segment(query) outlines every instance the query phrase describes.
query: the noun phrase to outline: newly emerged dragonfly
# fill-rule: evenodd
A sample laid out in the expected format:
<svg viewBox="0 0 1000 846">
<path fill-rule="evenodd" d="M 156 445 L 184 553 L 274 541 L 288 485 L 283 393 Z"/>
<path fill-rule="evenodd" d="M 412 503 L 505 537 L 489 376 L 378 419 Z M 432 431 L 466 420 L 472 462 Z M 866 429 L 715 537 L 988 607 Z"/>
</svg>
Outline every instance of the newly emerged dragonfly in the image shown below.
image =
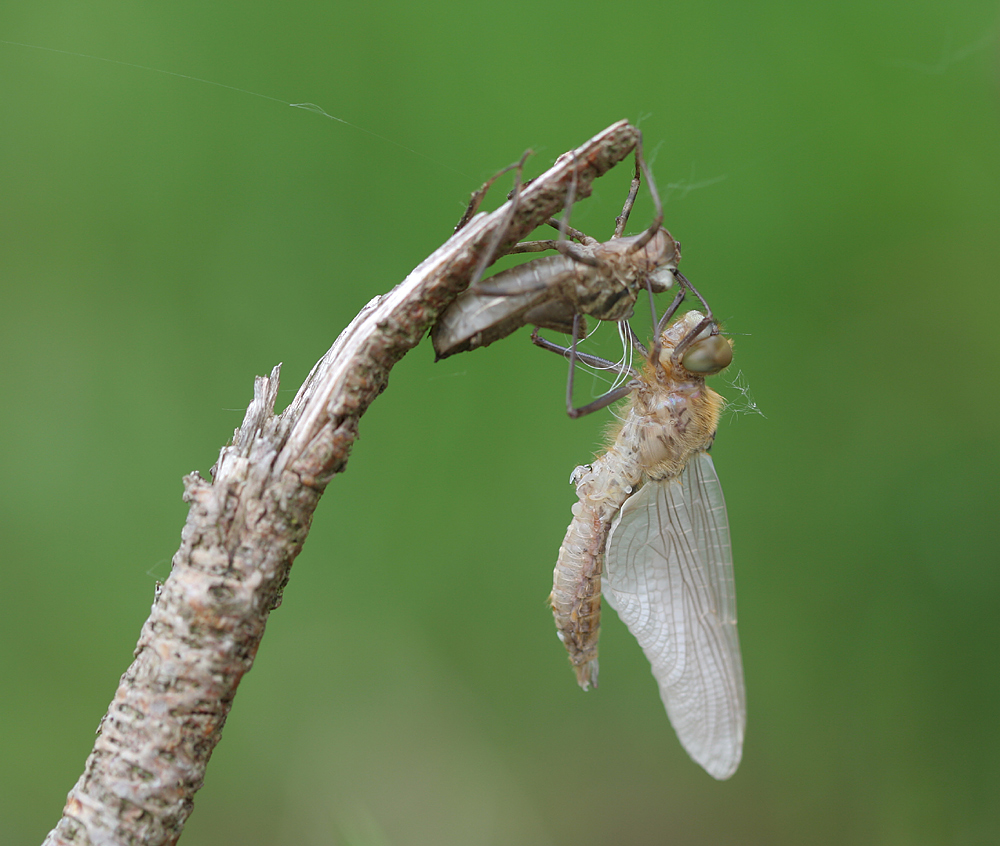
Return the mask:
<svg viewBox="0 0 1000 846">
<path fill-rule="evenodd" d="M 675 282 L 681 247 L 662 226 L 663 208 L 641 152 L 641 136 L 635 147 L 635 169 L 630 190 L 611 239 L 603 243 L 568 226 L 567 218 L 576 188 L 571 184 L 562 221 L 551 219 L 549 224 L 560 229 L 560 239 L 519 243 L 511 252 L 518 253 L 556 249 L 561 255 L 542 257 L 493 275 L 482 283 L 478 282 L 480 267 L 471 285 L 441 315 L 431 334 L 437 359 L 492 343 L 527 324 L 567 333 L 586 331 L 578 316 L 589 315 L 606 321 L 620 321 L 631 317 L 639 292 L 644 288 L 655 294 L 667 291 Z M 632 237 L 623 235 L 644 172 L 656 210 L 655 220 L 643 233 Z M 474 197 L 475 205 L 489 186 L 489 181 Z M 511 197 L 516 205 L 520 176 Z M 568 235 L 579 243 L 570 243 Z"/>
<path fill-rule="evenodd" d="M 734 774 L 741 757 L 746 715 L 744 681 L 736 627 L 735 593 L 729 528 L 721 487 L 709 454 L 724 401 L 705 384 L 705 377 L 722 371 L 732 360 L 731 343 L 722 337 L 710 314 L 691 311 L 667 325 L 683 296 L 683 289 L 657 327 L 652 348 L 646 351 L 625 323 L 627 336 L 647 360 L 640 372 L 532 336 L 539 345 L 601 369 L 616 369 L 630 381 L 581 411 L 592 411 L 626 395 L 630 400 L 619 412 L 621 422 L 608 449 L 591 464 L 576 468 L 571 478 L 579 499 L 558 556 L 551 601 L 559 635 L 566 647 L 582 688 L 597 684 L 601 591 L 639 642 L 651 664 L 665 708 L 684 748 L 711 776 L 722 780 Z"/>
</svg>

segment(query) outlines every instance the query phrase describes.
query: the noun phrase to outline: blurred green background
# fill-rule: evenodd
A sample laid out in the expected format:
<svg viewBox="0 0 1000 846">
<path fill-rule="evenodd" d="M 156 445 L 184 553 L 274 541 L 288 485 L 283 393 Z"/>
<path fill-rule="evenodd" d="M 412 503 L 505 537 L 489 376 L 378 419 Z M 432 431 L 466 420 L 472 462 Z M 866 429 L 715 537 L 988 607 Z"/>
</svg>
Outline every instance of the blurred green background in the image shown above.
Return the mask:
<svg viewBox="0 0 1000 846">
<path fill-rule="evenodd" d="M 531 347 L 526 335 L 434 365 L 429 342 L 405 358 L 366 417 L 347 472 L 330 485 L 251 673 L 245 678 L 182 841 L 186 844 L 992 844 L 1000 842 L 1000 426 L 995 329 L 1000 303 L 1000 22 L 996 3 L 513 3 L 487 9 L 461 4 L 38 3 L 0 9 L 0 113 L 3 435 L 0 522 L 5 608 L 0 617 L 0 843 L 37 843 L 57 820 L 180 539 L 182 474 L 211 467 L 251 398 L 253 377 L 284 361 L 282 404 L 365 301 L 391 288 L 448 236 L 473 188 L 532 146 L 531 175 L 618 118 L 639 120 L 686 272 L 736 336 L 736 365 L 714 385 L 738 407 L 724 416 L 713 454 L 728 495 L 750 716 L 743 764 L 731 782 L 715 783 L 679 748 L 640 650 L 611 612 L 606 615 L 599 691 L 577 689 L 545 603 L 556 553 L 570 516 L 569 472 L 597 449 L 608 414 L 571 422 L 563 412 L 564 363 Z M 609 174 L 573 212 L 574 225 L 606 238 L 627 188 L 629 164 Z M 355 127 L 287 107 L 311 101 Z M 753 414 L 733 380 L 739 370 L 764 416 Z M 641 229 L 653 213 L 644 193 L 630 231 Z M 126 65 L 166 69 L 261 96 Z"/>
</svg>

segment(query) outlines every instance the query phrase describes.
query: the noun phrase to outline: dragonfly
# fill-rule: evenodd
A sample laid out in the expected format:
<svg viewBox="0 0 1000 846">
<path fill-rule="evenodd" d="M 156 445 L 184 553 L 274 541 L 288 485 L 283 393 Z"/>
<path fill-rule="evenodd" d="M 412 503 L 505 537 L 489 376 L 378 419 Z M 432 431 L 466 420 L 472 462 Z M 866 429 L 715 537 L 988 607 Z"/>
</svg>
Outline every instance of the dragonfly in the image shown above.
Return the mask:
<svg viewBox="0 0 1000 846">
<path fill-rule="evenodd" d="M 469 287 L 443 312 L 431 334 L 437 360 L 498 341 L 526 324 L 574 335 L 572 346 L 587 329 L 579 315 L 589 315 L 605 321 L 620 321 L 631 317 L 641 289 L 660 294 L 671 288 L 677 277 L 681 246 L 662 225 L 664 208 L 642 154 L 641 135 L 635 147 L 635 169 L 629 193 L 611 239 L 603 243 L 567 225 L 575 193 L 575 180 L 570 182 L 565 206 L 567 210 L 561 220 L 549 219 L 549 224 L 561 230 L 559 239 L 523 242 L 513 247 L 512 254 L 556 249 L 560 255 L 542 257 L 501 272 L 480 283 L 479 275 L 493 257 L 490 249 Z M 638 236 L 623 235 L 644 174 L 657 212 L 651 225 Z M 474 209 L 493 180 L 488 181 L 476 194 L 459 228 L 470 218 Z M 519 169 L 512 197 L 511 215 L 519 192 L 522 161 L 510 167 Z"/>
<path fill-rule="evenodd" d="M 558 556 L 550 600 L 559 634 L 583 690 L 597 684 L 601 596 L 615 609 L 648 658 L 671 724 L 688 754 L 717 780 L 731 777 L 740 763 L 746 718 L 745 686 L 736 625 L 736 610 L 731 541 L 722 489 L 710 453 L 724 401 L 704 383 L 732 361 L 732 343 L 722 335 L 706 304 L 706 313 L 694 310 L 671 320 L 685 294 L 682 289 L 656 328 L 648 351 L 625 323 L 623 335 L 646 360 L 640 370 L 552 343 L 533 332 L 534 343 L 570 358 L 571 374 L 566 406 L 572 409 L 572 366 L 574 359 L 600 369 L 615 370 L 629 381 L 576 412 L 589 413 L 627 396 L 628 401 L 618 413 L 620 423 L 605 452 L 590 464 L 577 467 L 570 478 L 579 498 Z"/>
</svg>

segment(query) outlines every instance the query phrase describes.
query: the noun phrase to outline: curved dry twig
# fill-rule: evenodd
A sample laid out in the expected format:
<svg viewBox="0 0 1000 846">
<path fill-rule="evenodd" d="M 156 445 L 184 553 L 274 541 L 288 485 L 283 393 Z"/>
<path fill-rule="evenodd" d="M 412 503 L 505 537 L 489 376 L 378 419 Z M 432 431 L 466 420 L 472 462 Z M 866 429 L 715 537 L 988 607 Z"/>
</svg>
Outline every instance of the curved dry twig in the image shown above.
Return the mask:
<svg viewBox="0 0 1000 846">
<path fill-rule="evenodd" d="M 578 195 L 589 195 L 591 183 L 625 157 L 635 145 L 638 130 L 622 120 L 594 137 L 523 189 L 512 216 L 507 206 L 475 217 L 387 294 L 370 301 L 309 374 L 289 408 L 275 416 L 280 366 L 255 381 L 254 397 L 231 445 L 223 448 L 209 483 L 195 472 L 185 478 L 185 499 L 191 506 L 169 577 L 159 589 L 135 651 L 135 660 L 122 677 L 81 777 L 70 793 L 60 821 L 47 837 L 45 844 L 173 844 L 179 838 L 243 675 L 251 668 L 271 609 L 277 608 L 293 562 L 308 534 L 314 509 L 331 477 L 345 468 L 361 415 L 386 386 L 389 369 L 425 335 L 437 316 L 468 283 L 480 257 L 502 225 L 507 225 L 496 255 L 503 253 L 562 208 L 574 169 Z"/>
</svg>

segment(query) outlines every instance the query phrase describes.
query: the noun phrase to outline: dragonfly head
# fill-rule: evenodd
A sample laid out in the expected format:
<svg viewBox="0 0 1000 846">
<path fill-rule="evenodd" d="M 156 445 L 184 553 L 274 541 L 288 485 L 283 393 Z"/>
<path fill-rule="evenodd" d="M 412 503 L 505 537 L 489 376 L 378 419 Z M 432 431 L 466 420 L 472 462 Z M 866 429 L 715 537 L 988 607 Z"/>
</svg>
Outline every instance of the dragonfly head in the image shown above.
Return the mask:
<svg viewBox="0 0 1000 846">
<path fill-rule="evenodd" d="M 700 337 L 692 343 L 684 353 L 681 360 L 682 366 L 689 372 L 704 376 L 708 376 L 716 374 L 727 367 L 733 361 L 732 341 L 718 334 L 710 334 L 705 338 Z M 711 329 L 718 329 L 717 325 L 713 324 L 704 331 Z"/>
<path fill-rule="evenodd" d="M 705 377 L 719 373 L 731 363 L 733 357 L 731 341 L 719 334 L 718 324 L 706 318 L 701 312 L 691 310 L 673 322 L 661 335 L 660 366 L 681 367 L 693 375 Z"/>
</svg>

